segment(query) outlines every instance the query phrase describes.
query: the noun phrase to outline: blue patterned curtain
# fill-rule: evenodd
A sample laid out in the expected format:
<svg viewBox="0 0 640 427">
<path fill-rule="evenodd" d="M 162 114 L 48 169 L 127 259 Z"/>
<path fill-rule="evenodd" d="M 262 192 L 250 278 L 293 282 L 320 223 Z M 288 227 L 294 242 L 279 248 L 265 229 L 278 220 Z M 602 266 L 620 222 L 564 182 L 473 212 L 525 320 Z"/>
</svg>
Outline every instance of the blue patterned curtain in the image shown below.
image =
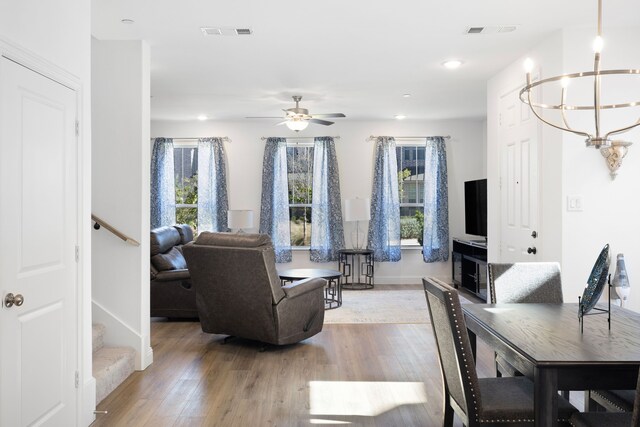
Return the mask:
<svg viewBox="0 0 640 427">
<path fill-rule="evenodd" d="M 291 248 L 287 167 L 286 138 L 268 138 L 266 142 L 263 163 L 262 190 L 260 222 L 260 233 L 267 234 L 272 238 L 277 263 L 291 262 L 292 258 Z"/>
<path fill-rule="evenodd" d="M 314 156 L 312 202 L 312 216 L 311 220 L 312 226 L 310 260 L 314 262 L 324 262 L 337 261 L 339 257 L 338 250 L 344 248 L 344 235 L 342 218 L 339 173 L 333 137 L 319 137 L 314 139 Z"/>
<path fill-rule="evenodd" d="M 395 141 L 393 137 L 377 137 L 371 203 L 371 218 L 368 231 L 368 247 L 374 251 L 374 261 L 391 261 L 395 262 L 401 260 L 400 221 L 400 209 L 398 189 L 398 178 Z"/>
<path fill-rule="evenodd" d="M 198 231 L 207 231 L 224 232 L 228 231 L 227 220 L 228 200 L 226 178 L 226 158 L 222 138 L 203 138 L 198 140 Z"/>
<path fill-rule="evenodd" d="M 170 138 L 156 138 L 154 141 L 151 159 L 150 206 L 150 225 L 152 229 L 163 226 L 171 225 L 175 224 L 176 218 L 175 203 L 176 205 L 174 166 L 174 153 L 173 140 Z"/>
<path fill-rule="evenodd" d="M 441 137 L 427 138 L 425 154 L 424 205 L 423 257 L 425 262 L 447 261 L 449 256 L 448 196 L 448 185 L 445 140 Z"/>
</svg>

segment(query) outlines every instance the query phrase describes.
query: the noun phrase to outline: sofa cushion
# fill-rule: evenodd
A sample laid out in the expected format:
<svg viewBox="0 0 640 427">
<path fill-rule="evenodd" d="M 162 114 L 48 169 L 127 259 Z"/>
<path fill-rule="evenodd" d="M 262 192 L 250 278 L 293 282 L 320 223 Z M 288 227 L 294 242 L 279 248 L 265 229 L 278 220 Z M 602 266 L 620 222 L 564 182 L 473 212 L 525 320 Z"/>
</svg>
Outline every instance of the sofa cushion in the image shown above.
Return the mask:
<svg viewBox="0 0 640 427">
<path fill-rule="evenodd" d="M 157 254 L 151 257 L 151 261 L 154 267 L 160 272 L 170 270 L 178 270 L 187 268 L 186 262 L 180 250 L 174 247 L 166 253 Z"/>
<path fill-rule="evenodd" d="M 181 239 L 181 244 L 186 244 L 192 241 L 194 236 L 193 235 L 193 231 L 191 227 L 187 224 L 181 224 L 177 225 L 174 225 L 174 228 L 176 228 L 180 235 Z"/>
<path fill-rule="evenodd" d="M 254 248 L 264 246 L 272 246 L 271 238 L 265 234 L 235 233 L 225 233 L 201 232 L 195 243 L 198 245 L 214 246 L 231 247 L 239 247 Z"/>
<path fill-rule="evenodd" d="M 151 230 L 150 235 L 150 251 L 152 256 L 166 252 L 171 248 L 181 242 L 181 236 L 177 229 L 171 226 L 164 226 L 166 227 L 161 227 Z"/>
</svg>

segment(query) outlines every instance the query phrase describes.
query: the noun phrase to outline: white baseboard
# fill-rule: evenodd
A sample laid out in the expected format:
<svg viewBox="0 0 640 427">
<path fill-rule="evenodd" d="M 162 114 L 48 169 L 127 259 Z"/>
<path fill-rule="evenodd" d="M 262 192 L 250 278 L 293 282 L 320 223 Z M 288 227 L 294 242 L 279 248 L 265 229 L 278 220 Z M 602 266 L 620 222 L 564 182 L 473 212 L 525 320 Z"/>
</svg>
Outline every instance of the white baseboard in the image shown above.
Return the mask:
<svg viewBox="0 0 640 427">
<path fill-rule="evenodd" d="M 374 284 L 389 285 L 422 285 L 422 280 L 424 276 L 386 276 L 384 277 L 374 277 Z M 451 277 L 429 276 L 434 277 L 446 283 L 451 283 Z"/>
<path fill-rule="evenodd" d="M 96 382 L 95 378 L 91 376 L 85 381 L 83 385 L 80 420 L 80 426 L 88 426 L 95 421 L 95 416 L 94 412 L 96 408 Z"/>
</svg>

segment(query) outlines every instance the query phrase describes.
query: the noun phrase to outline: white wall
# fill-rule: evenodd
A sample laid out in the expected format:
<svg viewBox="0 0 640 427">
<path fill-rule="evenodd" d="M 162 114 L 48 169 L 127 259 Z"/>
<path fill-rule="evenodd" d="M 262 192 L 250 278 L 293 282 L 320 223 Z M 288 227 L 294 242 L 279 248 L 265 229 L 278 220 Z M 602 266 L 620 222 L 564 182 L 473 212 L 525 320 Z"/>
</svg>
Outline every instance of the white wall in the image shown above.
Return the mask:
<svg viewBox="0 0 640 427">
<path fill-rule="evenodd" d="M 561 262 L 564 297 L 567 302 L 577 302 L 577 297 L 581 295 L 592 267 L 601 249 L 606 243 L 610 243 L 612 258 L 611 273 L 615 272 L 615 254 L 624 253 L 631 285 L 633 290 L 636 277 L 640 277 L 640 247 L 635 243 L 640 231 L 640 204 L 636 199 L 640 183 L 640 158 L 636 152 L 640 147 L 632 146 L 615 181 L 611 180 L 603 157 L 593 148 L 585 149 L 584 138 L 565 132 L 561 132 L 542 124 L 541 216 L 545 233 L 543 259 Z M 594 37 L 593 29 L 569 29 L 555 34 L 535 47 L 488 82 L 488 136 L 487 163 L 489 174 L 489 261 L 499 261 L 499 253 L 499 235 L 500 217 L 498 177 L 500 165 L 499 148 L 497 144 L 498 106 L 497 97 L 501 89 L 523 79 L 522 61 L 529 56 L 539 65 L 542 78 L 560 74 L 591 70 L 593 66 L 592 41 Z M 640 53 L 633 45 L 640 35 L 640 28 L 605 29 L 602 69 L 635 68 L 640 67 Z M 603 81 L 603 101 L 611 103 L 635 102 L 640 83 L 637 77 L 610 78 Z M 582 82 L 573 82 L 569 88 L 569 103 L 592 104 L 592 79 Z M 604 114 L 603 128 L 607 129 L 638 120 L 638 110 L 628 109 Z M 584 114 L 569 114 L 568 119 L 573 128 L 593 130 L 593 112 Z M 583 212 L 568 212 L 566 200 L 569 195 L 582 196 Z M 559 95 L 551 86 L 542 94 L 546 103 L 557 103 Z M 640 311 L 640 295 L 632 290 L 629 308 Z M 624 140 L 637 141 L 640 131 L 634 130 L 619 137 Z"/>
<path fill-rule="evenodd" d="M 464 206 L 463 181 L 486 177 L 485 151 L 486 147 L 484 120 L 456 120 L 425 122 L 400 121 L 351 121 L 347 119 L 325 128 L 311 125 L 298 136 L 340 136 L 336 143 L 341 183 L 341 198 L 370 197 L 373 172 L 374 143 L 365 141 L 369 135 L 411 136 L 434 135 L 451 135 L 451 139 L 446 143 L 449 178 L 449 207 L 450 237 L 464 236 Z M 259 139 L 264 136 L 296 136 L 285 127 L 273 127 L 269 121 L 248 120 L 236 122 L 223 122 L 209 121 L 203 122 L 153 121 L 151 127 L 152 137 L 184 137 L 229 136 L 233 141 L 225 144 L 228 160 L 228 184 L 230 209 L 250 209 L 255 211 L 256 232 L 259 220 L 264 142 Z M 397 263 L 375 263 L 375 282 L 392 284 L 409 283 L 419 283 L 422 277 L 432 275 L 451 280 L 450 262 L 428 264 L 424 263 L 419 249 L 405 249 L 402 254 L 402 260 Z M 291 268 L 315 267 L 336 268 L 338 263 L 318 264 L 310 262 L 308 251 L 295 251 Z M 345 224 L 346 244 L 350 246 L 351 223 Z"/>
<path fill-rule="evenodd" d="M 90 2 L 83 0 L 51 0 L 44 2 L 22 1 L 0 1 L 0 38 L 27 50 L 75 76 L 81 84 L 81 103 L 79 107 L 80 129 L 80 202 L 82 206 L 82 215 L 79 219 L 81 258 L 78 302 L 81 320 L 79 329 L 81 345 L 80 354 L 81 389 L 79 418 L 82 425 L 88 425 L 94 418 L 93 411 L 95 407 L 95 384 L 91 370 L 91 294 L 90 283 L 91 271 L 90 256 L 91 236 L 90 232 L 91 174 L 91 149 L 90 145 L 91 133 L 90 87 L 91 75 L 90 52 Z M 52 32 L 52 22 L 56 30 Z"/>
<path fill-rule="evenodd" d="M 104 229 L 94 232 L 92 253 L 94 320 L 106 324 L 105 343 L 112 345 L 129 345 L 137 350 L 136 369 L 143 369 L 153 361 L 150 343 L 149 304 L 149 176 L 150 172 L 149 107 L 149 47 L 144 41 L 101 41 L 92 39 L 93 99 L 93 196 L 92 209 L 93 213 L 141 244 L 137 247 L 126 243 Z"/>
<path fill-rule="evenodd" d="M 615 180 L 611 180 L 603 157 L 593 148 L 584 148 L 584 138 L 564 133 L 563 138 L 563 198 L 569 195 L 580 195 L 583 199 L 584 210 L 580 212 L 563 212 L 563 279 L 566 300 L 576 301 L 582 292 L 594 262 L 603 246 L 609 242 L 612 256 L 611 274 L 615 271 L 615 255 L 624 252 L 631 288 L 629 307 L 640 312 L 640 292 L 636 287 L 640 282 L 640 247 L 637 240 L 640 235 L 640 205 L 638 198 L 640 187 L 640 130 L 635 130 L 618 136 L 619 139 L 636 142 L 631 148 Z M 640 54 L 636 42 L 640 37 L 640 28 L 614 29 L 605 27 L 603 35 L 605 43 L 602 55 L 602 69 L 640 68 Z M 594 35 L 592 29 L 564 31 L 564 65 L 566 73 L 592 69 L 593 65 L 593 56 L 591 45 Z M 603 79 L 603 102 L 626 102 L 637 101 L 640 85 L 640 78 L 632 76 L 621 79 Z M 630 124 L 636 121 L 640 113 L 637 108 L 618 110 L 613 114 L 604 116 L 603 128 L 608 130 L 624 123 Z M 576 128 L 593 127 L 593 117 L 589 115 L 585 117 L 575 117 L 572 122 Z"/>
</svg>

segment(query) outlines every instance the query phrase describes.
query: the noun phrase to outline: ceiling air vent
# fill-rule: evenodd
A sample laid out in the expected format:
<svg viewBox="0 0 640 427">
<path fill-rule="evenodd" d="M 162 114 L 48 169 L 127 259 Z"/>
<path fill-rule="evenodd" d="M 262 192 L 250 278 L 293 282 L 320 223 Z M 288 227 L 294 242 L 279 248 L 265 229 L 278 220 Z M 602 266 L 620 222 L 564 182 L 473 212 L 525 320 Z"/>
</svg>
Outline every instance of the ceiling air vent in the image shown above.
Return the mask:
<svg viewBox="0 0 640 427">
<path fill-rule="evenodd" d="M 201 30 L 205 36 L 220 36 L 218 35 L 226 36 L 249 35 L 253 32 L 251 28 L 243 28 L 221 27 L 202 27 Z"/>
<path fill-rule="evenodd" d="M 500 26 L 492 25 L 490 26 L 478 26 L 468 27 L 466 30 L 466 34 L 480 34 L 485 35 L 490 34 L 505 33 L 509 33 L 515 31 L 518 27 L 515 25 L 504 25 Z"/>
</svg>

